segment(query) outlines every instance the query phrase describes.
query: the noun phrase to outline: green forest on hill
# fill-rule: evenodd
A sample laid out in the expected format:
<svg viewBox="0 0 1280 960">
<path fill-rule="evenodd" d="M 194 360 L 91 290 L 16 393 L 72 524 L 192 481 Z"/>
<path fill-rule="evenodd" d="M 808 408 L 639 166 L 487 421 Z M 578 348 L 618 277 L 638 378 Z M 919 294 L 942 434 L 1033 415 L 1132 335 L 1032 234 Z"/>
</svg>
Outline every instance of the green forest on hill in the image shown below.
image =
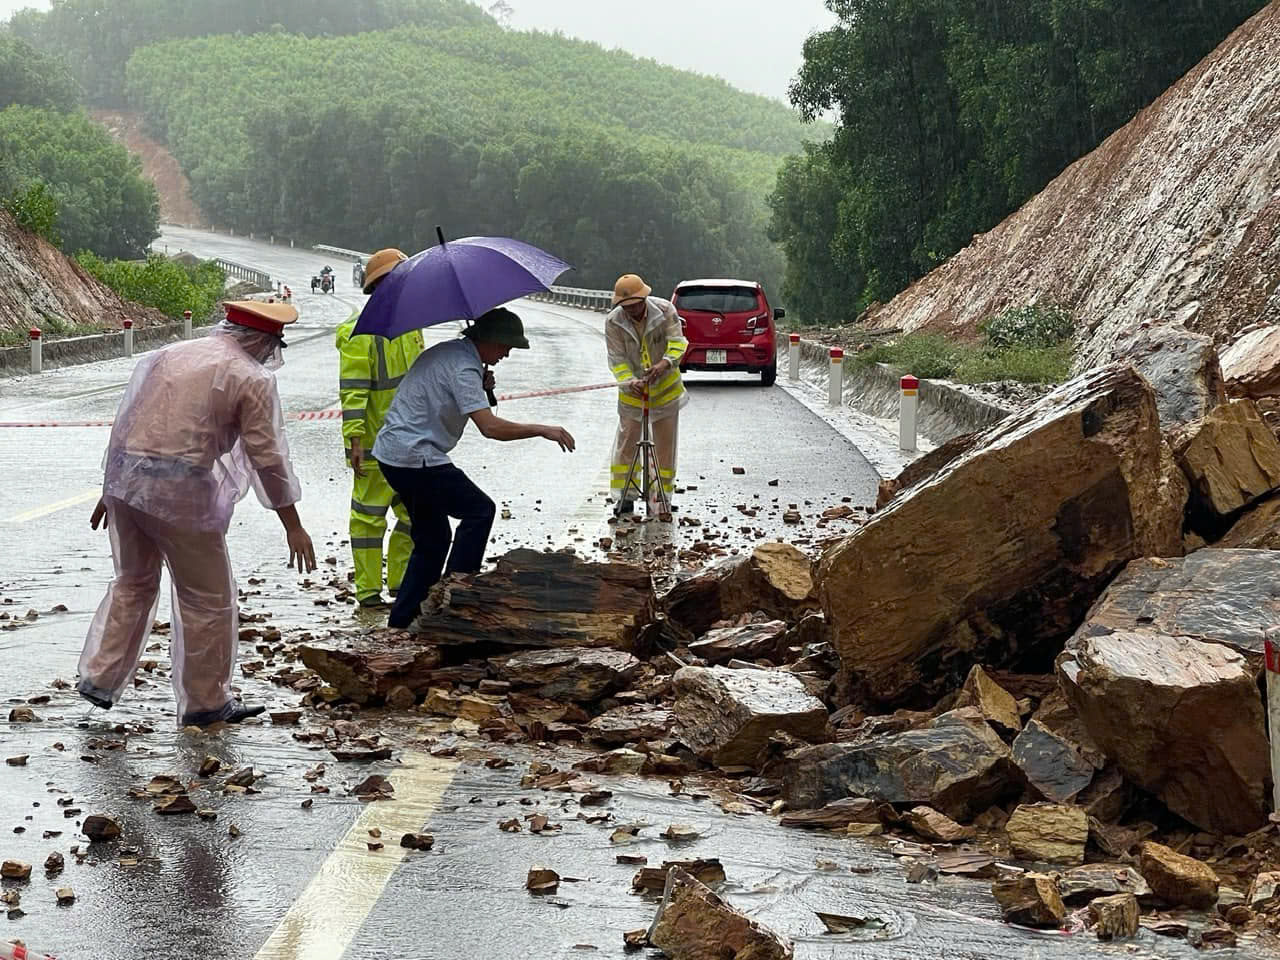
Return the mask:
<svg viewBox="0 0 1280 960">
<path fill-rule="evenodd" d="M 139 257 L 157 234 L 158 202 L 154 186 L 142 177 L 140 163 L 79 107 L 80 88 L 63 62 L 38 51 L 8 31 L 0 30 L 0 202 L 23 226 L 72 253 L 88 249 L 109 257 Z"/>
<path fill-rule="evenodd" d="M 806 128 L 786 105 L 735 90 L 724 83 L 554 35 L 514 32 L 487 25 L 444 29 L 408 28 L 330 39 L 277 34 L 190 39 L 141 48 L 127 66 L 127 95 L 174 151 L 192 181 L 194 198 L 220 225 L 369 249 L 393 243 L 415 250 L 433 243 L 437 223 L 451 235 L 510 234 L 549 248 L 579 268 L 567 281 L 608 287 L 621 271 L 642 271 L 660 292 L 694 274 L 744 273 L 771 282 L 781 279 L 781 256 L 766 235 L 766 197 L 784 155 L 798 148 Z"/>
</svg>

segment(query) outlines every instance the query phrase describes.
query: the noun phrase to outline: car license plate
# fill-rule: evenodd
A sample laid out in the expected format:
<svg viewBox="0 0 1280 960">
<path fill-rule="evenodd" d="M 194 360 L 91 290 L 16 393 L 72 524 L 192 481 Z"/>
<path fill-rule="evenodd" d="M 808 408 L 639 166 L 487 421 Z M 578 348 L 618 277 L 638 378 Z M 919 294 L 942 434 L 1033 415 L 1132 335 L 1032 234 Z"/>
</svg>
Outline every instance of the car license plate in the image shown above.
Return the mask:
<svg viewBox="0 0 1280 960">
<path fill-rule="evenodd" d="M 725 365 L 727 362 L 727 352 L 724 350 L 708 350 L 706 353 L 706 361 L 708 365 Z"/>
</svg>

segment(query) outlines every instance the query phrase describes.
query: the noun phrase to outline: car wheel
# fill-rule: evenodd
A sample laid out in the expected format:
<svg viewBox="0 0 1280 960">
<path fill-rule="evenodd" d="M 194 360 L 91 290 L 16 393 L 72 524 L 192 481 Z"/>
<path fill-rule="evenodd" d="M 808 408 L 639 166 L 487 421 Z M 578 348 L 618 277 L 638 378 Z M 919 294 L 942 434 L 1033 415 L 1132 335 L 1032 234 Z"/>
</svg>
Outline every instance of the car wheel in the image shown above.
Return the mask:
<svg viewBox="0 0 1280 960">
<path fill-rule="evenodd" d="M 772 386 L 776 382 L 777 374 L 777 367 L 775 362 L 761 371 L 761 385 L 767 387 Z"/>
</svg>

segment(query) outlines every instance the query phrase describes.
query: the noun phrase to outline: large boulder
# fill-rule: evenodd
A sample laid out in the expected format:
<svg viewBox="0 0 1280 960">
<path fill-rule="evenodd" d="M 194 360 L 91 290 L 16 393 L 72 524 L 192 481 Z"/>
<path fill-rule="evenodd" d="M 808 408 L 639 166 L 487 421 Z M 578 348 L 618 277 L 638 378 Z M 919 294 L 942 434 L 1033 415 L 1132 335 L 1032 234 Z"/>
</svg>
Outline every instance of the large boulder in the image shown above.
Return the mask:
<svg viewBox="0 0 1280 960">
<path fill-rule="evenodd" d="M 1150 383 L 1155 392 L 1162 427 L 1166 429 L 1200 419 L 1225 400 L 1223 374 L 1212 338 L 1192 332 L 1180 323 L 1163 323 L 1143 322 L 1119 337 L 1113 347 L 1112 359 L 1129 363 Z"/>
<path fill-rule="evenodd" d="M 422 695 L 439 682 L 435 675 L 443 660 L 441 650 L 433 644 L 388 631 L 377 631 L 331 643 L 309 643 L 299 646 L 299 654 L 305 666 L 314 671 L 344 697 L 362 705 L 383 702 L 394 688 L 404 687 L 416 695 Z"/>
<path fill-rule="evenodd" d="M 1122 631 L 1094 637 L 1081 632 L 1058 659 L 1058 671 L 1062 689 L 1095 741 L 1132 783 L 1156 795 L 1174 812 L 1203 829 L 1224 834 L 1244 835 L 1266 822 L 1264 787 L 1268 774 L 1268 749 L 1262 707 L 1253 670 L 1242 655 L 1223 645 L 1152 632 Z"/>
<path fill-rule="evenodd" d="M 842 664 L 842 697 L 885 703 L 929 703 L 961 684 L 974 663 L 1044 671 L 1110 577 L 1135 556 L 1179 556 L 1187 485 L 1162 437 L 1155 398 L 1150 386 L 1131 367 L 1115 365 L 1085 373 L 987 431 L 981 442 L 945 467 L 937 476 L 896 498 L 887 509 L 825 553 L 819 565 L 820 595 Z"/>
<path fill-rule="evenodd" d="M 821 701 L 810 695 L 801 679 L 790 673 L 770 670 L 684 667 L 673 676 L 676 699 L 674 709 L 682 741 L 704 759 L 718 766 L 751 765 L 772 735 L 781 732 L 809 743 L 827 740 L 827 709 Z"/>
<path fill-rule="evenodd" d="M 1221 353 L 1221 367 L 1228 392 L 1233 396 L 1248 397 L 1256 399 L 1280 395 L 1280 326 L 1266 325 L 1245 333 Z"/>
<path fill-rule="evenodd" d="M 761 623 L 753 623 L 710 630 L 700 639 L 689 645 L 689 652 L 713 665 L 725 664 L 732 660 L 750 661 L 762 658 L 777 662 L 780 658 L 780 653 L 788 632 L 787 624 L 779 619 Z"/>
<path fill-rule="evenodd" d="M 819 808 L 846 797 L 865 797 L 887 803 L 928 806 L 964 823 L 1020 787 L 1007 746 L 973 708 L 945 713 L 921 728 L 858 743 L 832 743 L 800 749 L 789 755 L 783 767 L 783 796 L 790 808 Z"/>
<path fill-rule="evenodd" d="M 1202 419 L 1180 431 L 1173 440 L 1173 448 L 1179 464 L 1189 480 L 1194 511 L 1215 518 L 1227 517 L 1268 494 L 1280 484 L 1280 441 L 1266 424 L 1251 400 L 1234 400 L 1215 409 Z"/>
<path fill-rule="evenodd" d="M 1222 644 L 1245 655 L 1260 669 L 1264 652 L 1264 637 L 1280 620 L 1280 599 L 1274 587 L 1280 580 L 1280 554 L 1269 550 L 1233 549 L 1207 549 L 1176 559 L 1151 558 L 1132 561 L 1111 583 L 1097 601 L 1080 629 L 1080 635 L 1104 634 L 1115 631 L 1138 631 L 1193 638 L 1208 643 Z"/>
<path fill-rule="evenodd" d="M 766 542 L 757 546 L 749 557 L 726 560 L 679 584 L 663 597 L 662 606 L 667 615 L 699 637 L 717 622 L 760 611 L 781 620 L 792 621 L 818 607 L 810 559 L 793 545 L 777 542 Z"/>
<path fill-rule="evenodd" d="M 446 577 L 433 588 L 410 629 L 436 645 L 512 649 L 574 647 L 608 647 L 644 654 L 639 644 L 645 628 L 653 620 L 656 603 L 651 574 L 641 566 L 621 562 L 589 563 L 568 552 L 545 553 L 521 548 L 499 558 L 493 571 Z"/>
<path fill-rule="evenodd" d="M 603 648 L 567 647 L 565 648 L 525 651 L 506 658 L 495 658 L 493 664 L 500 678 L 515 687 L 536 687 L 537 696 L 552 700 L 567 700 L 583 703 L 593 702 L 623 687 L 636 674 L 641 662 L 628 652 Z"/>
</svg>

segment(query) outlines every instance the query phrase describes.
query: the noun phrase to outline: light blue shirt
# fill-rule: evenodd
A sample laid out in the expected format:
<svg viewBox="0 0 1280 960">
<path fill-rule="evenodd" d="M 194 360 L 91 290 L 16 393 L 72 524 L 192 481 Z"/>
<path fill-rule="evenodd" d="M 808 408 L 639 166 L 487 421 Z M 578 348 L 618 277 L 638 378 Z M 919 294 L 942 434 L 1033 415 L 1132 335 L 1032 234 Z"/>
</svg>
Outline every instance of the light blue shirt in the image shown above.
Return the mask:
<svg viewBox="0 0 1280 960">
<path fill-rule="evenodd" d="M 436 467 L 450 464 L 449 452 L 457 445 L 471 414 L 490 407 L 483 386 L 483 365 L 476 347 L 470 339 L 463 338 L 438 344 L 423 352 L 408 371 L 398 388 L 373 447 L 373 456 L 378 462 L 404 468 Z"/>
</svg>

